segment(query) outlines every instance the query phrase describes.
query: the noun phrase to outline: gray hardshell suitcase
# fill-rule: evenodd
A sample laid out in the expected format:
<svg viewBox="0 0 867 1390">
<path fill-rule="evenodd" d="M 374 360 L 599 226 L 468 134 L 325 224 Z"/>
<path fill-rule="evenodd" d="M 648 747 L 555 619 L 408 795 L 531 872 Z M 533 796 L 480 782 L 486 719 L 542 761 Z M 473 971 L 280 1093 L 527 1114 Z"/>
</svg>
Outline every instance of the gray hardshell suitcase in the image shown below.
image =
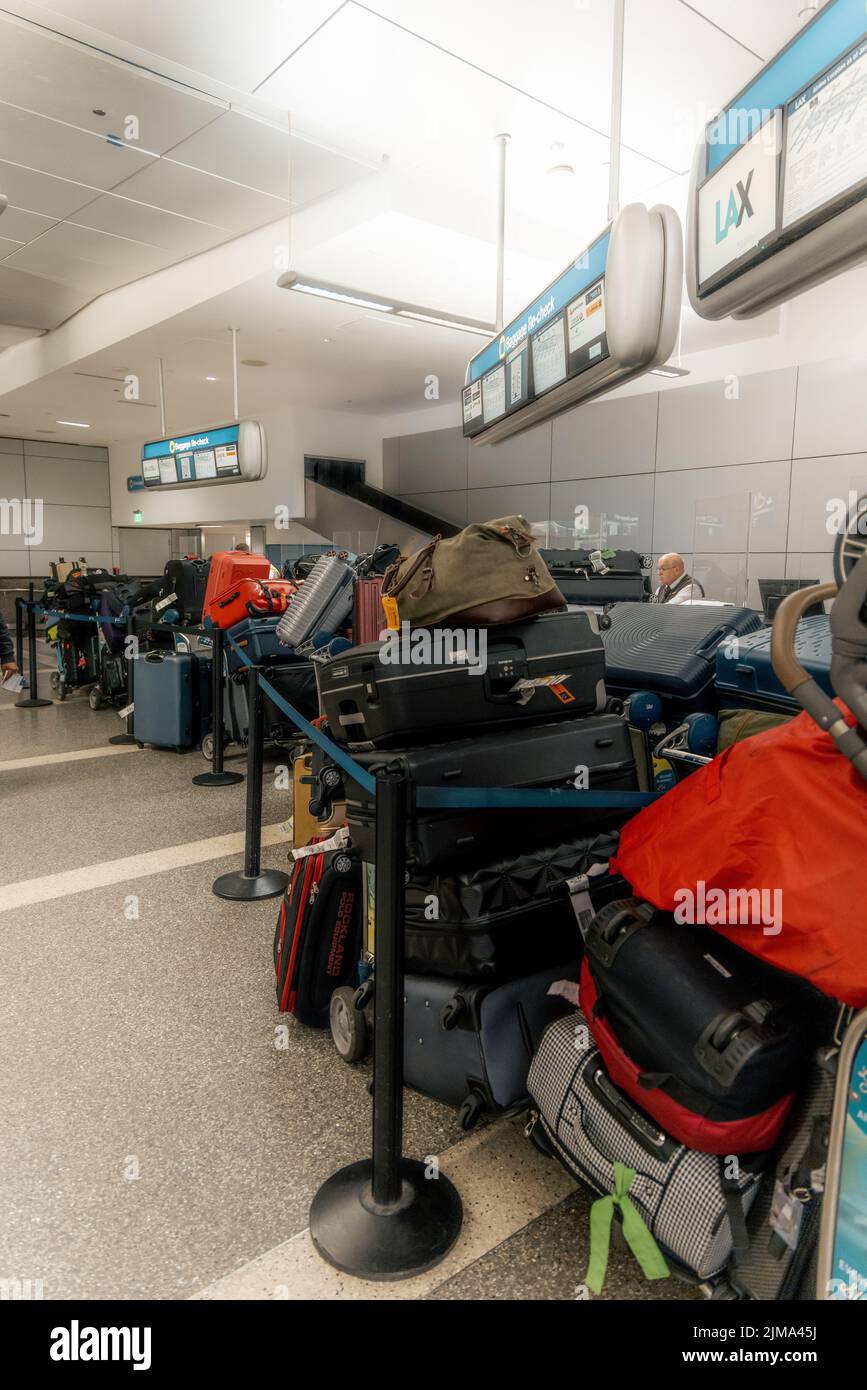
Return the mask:
<svg viewBox="0 0 867 1390">
<path fill-rule="evenodd" d="M 166 748 L 184 749 L 196 743 L 197 727 L 194 686 L 198 673 L 195 667 L 198 659 L 195 655 L 157 650 L 136 656 L 134 670 L 134 695 L 133 734 L 138 742 Z"/>
<path fill-rule="evenodd" d="M 320 632 L 334 633 L 345 624 L 352 608 L 355 573 L 351 566 L 336 555 L 319 557 L 297 594 L 291 597 L 287 610 L 281 617 L 277 626 L 277 636 L 280 642 L 291 647 L 296 647 L 314 637 Z"/>
</svg>

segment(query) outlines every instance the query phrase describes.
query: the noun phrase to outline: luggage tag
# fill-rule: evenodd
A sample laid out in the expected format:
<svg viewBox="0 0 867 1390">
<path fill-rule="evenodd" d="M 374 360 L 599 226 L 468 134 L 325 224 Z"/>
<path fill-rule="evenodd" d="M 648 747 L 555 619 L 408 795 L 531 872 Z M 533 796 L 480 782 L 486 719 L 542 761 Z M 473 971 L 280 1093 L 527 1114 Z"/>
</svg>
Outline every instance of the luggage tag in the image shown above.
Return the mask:
<svg viewBox="0 0 867 1390">
<path fill-rule="evenodd" d="M 293 859 L 298 860 L 302 858 L 348 847 L 351 842 L 348 826 L 341 826 L 330 839 L 321 841 L 315 844 L 293 848 L 291 854 Z"/>
<path fill-rule="evenodd" d="M 772 1230 L 792 1252 L 796 1249 L 798 1242 L 805 1209 L 804 1203 L 788 1191 L 782 1180 L 778 1179 L 775 1185 L 769 1221 Z"/>
<path fill-rule="evenodd" d="M 177 602 L 178 597 L 176 593 L 173 592 L 154 604 L 154 612 L 161 612 L 173 603 Z"/>
<path fill-rule="evenodd" d="M 589 890 L 591 879 L 607 872 L 607 865 L 601 864 L 592 867 L 587 873 L 566 881 L 566 888 L 582 937 L 585 941 L 590 927 L 596 915 Z"/>
<path fill-rule="evenodd" d="M 519 693 L 518 704 L 522 706 L 528 704 L 538 688 L 551 688 L 563 685 L 568 679 L 568 674 L 559 674 L 546 677 L 529 678 L 519 679 L 511 689 L 509 693 Z"/>
<path fill-rule="evenodd" d="M 400 621 L 397 600 L 393 597 L 381 597 L 381 601 L 385 616 L 388 630 L 400 632 Z"/>
</svg>

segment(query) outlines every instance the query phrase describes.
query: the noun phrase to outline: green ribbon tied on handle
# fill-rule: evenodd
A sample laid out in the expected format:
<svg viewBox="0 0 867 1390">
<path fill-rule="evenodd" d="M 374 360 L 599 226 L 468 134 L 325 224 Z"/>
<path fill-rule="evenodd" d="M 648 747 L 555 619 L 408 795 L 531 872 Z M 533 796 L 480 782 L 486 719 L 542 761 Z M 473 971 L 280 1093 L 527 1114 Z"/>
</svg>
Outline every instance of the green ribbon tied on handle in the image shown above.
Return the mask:
<svg viewBox="0 0 867 1390">
<path fill-rule="evenodd" d="M 590 1222 L 591 1240 L 590 1262 L 586 1280 L 587 1287 L 597 1295 L 602 1292 L 608 1267 L 611 1230 L 615 1209 L 620 1209 L 624 1239 L 648 1280 L 666 1279 L 670 1273 L 659 1247 L 640 1213 L 628 1194 L 636 1175 L 636 1171 L 616 1161 L 613 1166 L 614 1176 L 614 1189 L 611 1195 L 596 1201 L 592 1206 Z"/>
</svg>

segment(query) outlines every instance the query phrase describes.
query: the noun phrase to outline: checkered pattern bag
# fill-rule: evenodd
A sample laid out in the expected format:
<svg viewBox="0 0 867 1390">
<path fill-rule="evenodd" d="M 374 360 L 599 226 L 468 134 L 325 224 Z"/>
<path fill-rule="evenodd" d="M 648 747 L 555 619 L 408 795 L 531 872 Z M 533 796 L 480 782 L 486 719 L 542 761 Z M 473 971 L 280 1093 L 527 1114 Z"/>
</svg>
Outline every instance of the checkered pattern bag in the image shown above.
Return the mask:
<svg viewBox="0 0 867 1390">
<path fill-rule="evenodd" d="M 670 1138 L 609 1081 L 583 1014 L 578 1010 L 549 1025 L 529 1072 L 529 1092 L 536 1103 L 546 1135 L 564 1166 L 589 1189 L 604 1196 L 613 1192 L 615 1160 L 636 1171 L 629 1194 L 666 1257 L 687 1274 L 703 1281 L 720 1272 L 733 1254 L 732 1216 L 738 1229 L 758 1192 L 761 1176 L 739 1164 L 737 1179 L 724 1178 L 725 1159 L 691 1150 Z"/>
</svg>

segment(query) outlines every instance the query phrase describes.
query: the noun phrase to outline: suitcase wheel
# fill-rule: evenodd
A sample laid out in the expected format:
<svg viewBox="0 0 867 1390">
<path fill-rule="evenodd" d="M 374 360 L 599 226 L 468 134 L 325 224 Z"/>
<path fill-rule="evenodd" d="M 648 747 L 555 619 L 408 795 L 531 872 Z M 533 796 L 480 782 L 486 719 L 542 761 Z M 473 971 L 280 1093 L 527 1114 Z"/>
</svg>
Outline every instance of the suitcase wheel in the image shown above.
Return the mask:
<svg viewBox="0 0 867 1390">
<path fill-rule="evenodd" d="M 366 1054 L 368 1045 L 368 1029 L 365 1014 L 356 1007 L 355 996 L 357 991 L 344 985 L 333 992 L 329 1009 L 329 1019 L 332 1038 L 338 1055 L 347 1063 L 354 1063 L 362 1059 Z"/>
<path fill-rule="evenodd" d="M 92 710 L 99 710 L 103 705 L 103 700 L 99 687 L 95 686 L 89 691 L 88 700 L 89 705 Z"/>
<path fill-rule="evenodd" d="M 213 758 L 213 734 L 205 734 L 202 740 L 200 750 L 204 758 L 210 763 Z"/>
<path fill-rule="evenodd" d="M 478 1091 L 471 1091 L 460 1106 L 458 1115 L 460 1126 L 465 1132 L 470 1131 L 475 1127 L 485 1110 L 486 1106 L 485 1098 Z"/>
</svg>

